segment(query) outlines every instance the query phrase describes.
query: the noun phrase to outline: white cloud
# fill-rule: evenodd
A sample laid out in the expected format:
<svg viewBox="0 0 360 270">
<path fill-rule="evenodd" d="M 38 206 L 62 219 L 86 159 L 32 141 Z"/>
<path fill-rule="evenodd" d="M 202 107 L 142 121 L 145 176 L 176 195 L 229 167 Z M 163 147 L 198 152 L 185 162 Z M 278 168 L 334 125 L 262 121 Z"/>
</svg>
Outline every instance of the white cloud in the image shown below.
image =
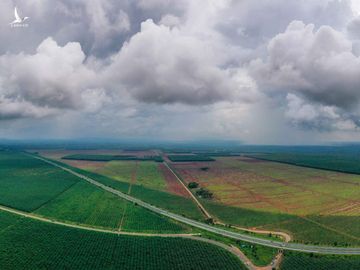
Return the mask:
<svg viewBox="0 0 360 270">
<path fill-rule="evenodd" d="M 264 89 L 281 90 L 287 92 L 292 91 L 305 96 L 309 99 L 327 105 L 340 107 L 345 109 L 354 107 L 358 104 L 360 97 L 360 92 L 357 90 L 360 83 L 360 59 L 352 52 L 352 42 L 343 34 L 328 26 L 323 26 L 316 30 L 313 24 L 306 25 L 302 22 L 298 21 L 294 21 L 288 27 L 285 32 L 278 35 L 271 40 L 268 46 L 268 55 L 266 61 L 260 60 L 254 61 L 251 66 L 253 74 Z"/>
<path fill-rule="evenodd" d="M 356 130 L 359 128 L 354 121 L 350 118 L 345 115 L 341 115 L 341 110 L 333 106 L 324 106 L 319 104 L 309 103 L 297 96 L 293 94 L 287 94 L 287 107 L 286 116 L 292 124 L 306 128 L 322 130 L 326 131 L 333 130 L 343 130 L 351 131 Z"/>
<path fill-rule="evenodd" d="M 79 43 L 68 43 L 64 47 L 60 47 L 53 39 L 48 38 L 39 45 L 35 54 L 21 54 L 15 55 L 9 54 L 0 56 L 0 92 L 2 108 L 1 113 L 4 118 L 9 117 L 13 118 L 27 116 L 41 117 L 51 115 L 63 109 L 82 110 L 87 110 L 88 106 L 94 109 L 103 99 L 100 98 L 104 93 L 95 94 L 91 87 L 96 76 L 95 72 L 88 68 L 85 63 L 85 56 L 82 51 Z"/>
<path fill-rule="evenodd" d="M 65 130 L 81 133 L 85 130 L 98 134 L 173 135 L 187 127 L 189 136 L 202 136 L 209 133 L 218 136 L 244 136 L 253 140 L 282 139 L 276 129 L 283 130 L 287 120 L 298 127 L 326 130 L 355 130 L 359 104 L 360 67 L 359 62 L 360 48 L 359 19 L 353 15 L 357 1 L 350 2 L 345 0 L 272 0 L 254 1 L 212 0 L 200 1 L 140 0 L 132 1 L 102 0 L 16 1 L 22 12 L 31 17 L 29 29 L 12 29 L 7 26 L 13 15 L 13 1 L 3 0 L 0 5 L 0 119 L 35 118 L 39 126 L 57 126 L 51 130 Z M 270 107 L 266 111 L 261 108 L 265 103 Z M 293 135 L 300 134 L 292 125 Z M 266 128 L 269 123 L 280 128 Z M 53 124 L 46 116 L 57 121 Z"/>
<path fill-rule="evenodd" d="M 250 101 L 257 97 L 256 86 L 250 77 L 241 69 L 225 68 L 227 58 L 220 57 L 224 53 L 218 53 L 217 48 L 218 44 L 189 35 L 181 28 L 176 27 L 170 28 L 164 25 L 157 25 L 151 20 L 142 23 L 141 31 L 132 37 L 112 60 L 113 62 L 108 71 L 113 76 L 111 80 L 123 84 L 129 93 L 139 101 L 163 104 L 168 103 L 205 104 L 215 103 L 224 100 L 239 100 Z"/>
</svg>

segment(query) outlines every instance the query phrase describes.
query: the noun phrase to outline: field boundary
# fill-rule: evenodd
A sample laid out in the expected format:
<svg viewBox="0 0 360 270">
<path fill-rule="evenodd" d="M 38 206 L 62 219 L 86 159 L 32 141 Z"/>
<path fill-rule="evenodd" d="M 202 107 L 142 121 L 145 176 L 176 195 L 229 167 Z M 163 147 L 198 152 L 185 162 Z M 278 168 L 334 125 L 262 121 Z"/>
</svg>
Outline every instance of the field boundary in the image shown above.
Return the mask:
<svg viewBox="0 0 360 270">
<path fill-rule="evenodd" d="M 72 188 L 79 183 L 81 182 L 79 181 L 77 181 L 70 185 L 70 186 L 59 193 L 52 198 L 51 198 L 47 201 L 42 204 L 36 208 L 34 209 L 30 212 L 28 213 L 31 213 L 39 210 L 43 207 L 60 197 L 60 196 L 64 194 Z"/>
<path fill-rule="evenodd" d="M 272 159 L 268 159 L 264 157 L 258 157 L 246 154 L 241 156 L 245 157 L 260 160 L 270 162 L 280 163 L 290 165 L 307 168 L 320 170 L 327 171 L 342 173 L 347 174 L 356 175 L 360 175 L 360 173 L 358 172 L 353 172 L 344 170 L 327 168 L 316 166 L 301 164 L 296 163 L 294 162 L 284 161 Z"/>
<path fill-rule="evenodd" d="M 184 183 L 178 176 L 174 171 L 168 164 L 167 162 L 163 162 L 163 163 L 176 178 L 190 195 L 191 197 L 195 202 L 203 214 L 205 215 L 207 219 L 212 219 L 212 217 L 202 204 L 199 201 L 195 196 L 188 188 Z"/>
<path fill-rule="evenodd" d="M 63 226 L 75 229 L 79 229 L 89 231 L 119 235 L 135 236 L 142 237 L 151 237 L 174 238 L 183 238 L 192 240 L 211 244 L 217 246 L 226 250 L 234 255 L 250 270 L 255 270 L 258 268 L 253 268 L 252 262 L 237 248 L 233 246 L 229 246 L 221 242 L 205 238 L 202 238 L 200 233 L 194 234 L 152 234 L 146 233 L 126 232 L 113 230 L 109 230 L 67 223 L 49 219 L 45 217 L 40 216 L 25 212 L 15 209 L 0 205 L 0 211 L 6 212 L 21 216 L 25 218 L 33 219 L 39 221 L 56 225 Z M 10 227 L 15 226 L 19 221 L 17 223 L 9 226 L 5 228 L 1 232 L 6 230 Z"/>
<path fill-rule="evenodd" d="M 159 208 L 134 197 L 128 195 L 118 190 L 112 188 L 74 171 L 50 160 L 38 156 L 28 155 L 43 161 L 77 176 L 82 179 L 94 185 L 118 196 L 129 201 L 137 204 L 149 210 L 159 214 L 186 224 L 210 232 L 227 237 L 237 240 L 240 240 L 251 243 L 278 249 L 290 250 L 299 252 L 323 254 L 346 255 L 360 255 L 360 248 L 356 247 L 352 248 L 346 247 L 347 248 L 340 247 L 320 246 L 303 244 L 293 243 L 287 243 L 269 240 L 234 232 L 215 227 L 180 215 L 175 214 L 166 210 Z"/>
<path fill-rule="evenodd" d="M 132 186 L 134 185 L 136 181 L 138 165 L 138 161 L 136 161 L 135 166 L 132 173 L 131 177 L 131 181 L 130 181 L 128 190 L 127 194 L 130 195 L 131 195 Z M 118 230 L 119 231 L 123 230 L 122 229 L 123 223 L 126 215 L 127 207 L 128 209 L 128 204 L 126 204 L 124 209 L 123 213 Z"/>
<path fill-rule="evenodd" d="M 24 217 L 40 221 L 57 225 L 64 226 L 72 228 L 85 230 L 98 232 L 114 234 L 121 235 L 139 236 L 160 237 L 178 237 L 197 236 L 201 234 L 162 234 L 154 233 L 156 234 L 148 233 L 126 232 L 122 231 L 102 229 L 88 226 L 69 223 L 47 218 L 42 216 L 31 213 L 24 212 L 13 208 L 10 208 L 6 206 L 0 205 L 0 210 L 10 213 L 18 215 Z"/>
</svg>

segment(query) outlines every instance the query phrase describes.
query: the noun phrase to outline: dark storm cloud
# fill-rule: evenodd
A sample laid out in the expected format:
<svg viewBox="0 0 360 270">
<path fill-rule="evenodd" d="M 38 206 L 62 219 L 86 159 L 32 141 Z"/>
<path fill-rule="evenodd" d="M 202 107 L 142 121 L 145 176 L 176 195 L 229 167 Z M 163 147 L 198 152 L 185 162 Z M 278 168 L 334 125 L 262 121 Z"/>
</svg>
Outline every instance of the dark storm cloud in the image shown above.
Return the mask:
<svg viewBox="0 0 360 270">
<path fill-rule="evenodd" d="M 349 131 L 358 130 L 359 126 L 359 121 L 355 119 L 352 115 L 350 115 L 343 110 L 334 106 L 328 106 L 310 102 L 303 99 L 293 94 L 288 94 L 286 100 L 287 98 L 287 103 L 286 116 L 291 124 L 298 126 L 302 128 L 307 129 L 319 130 L 323 132 L 327 132 L 337 130 Z"/>
</svg>

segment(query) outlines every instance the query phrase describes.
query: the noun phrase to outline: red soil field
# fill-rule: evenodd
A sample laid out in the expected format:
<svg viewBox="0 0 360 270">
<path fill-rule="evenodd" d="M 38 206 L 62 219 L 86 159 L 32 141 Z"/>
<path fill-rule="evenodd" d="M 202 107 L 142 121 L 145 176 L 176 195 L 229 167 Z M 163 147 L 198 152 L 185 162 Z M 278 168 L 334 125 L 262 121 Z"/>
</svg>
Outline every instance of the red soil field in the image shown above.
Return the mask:
<svg viewBox="0 0 360 270">
<path fill-rule="evenodd" d="M 167 191 L 169 191 L 171 193 L 184 197 L 189 198 L 190 196 L 188 192 L 185 189 L 179 182 L 171 171 L 163 164 L 159 164 L 159 168 L 163 174 L 166 182 L 167 184 Z"/>
</svg>

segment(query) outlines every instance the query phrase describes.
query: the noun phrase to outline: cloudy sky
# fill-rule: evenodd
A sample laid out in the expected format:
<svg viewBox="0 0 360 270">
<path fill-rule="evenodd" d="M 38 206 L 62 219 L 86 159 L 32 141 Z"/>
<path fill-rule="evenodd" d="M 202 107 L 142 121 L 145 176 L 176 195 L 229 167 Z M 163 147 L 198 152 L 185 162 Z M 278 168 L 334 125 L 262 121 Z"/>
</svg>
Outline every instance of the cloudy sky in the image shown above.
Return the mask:
<svg viewBox="0 0 360 270">
<path fill-rule="evenodd" d="M 336 141 L 360 141 L 360 0 L 338 0 L 126 0 L 0 0 L 0 138 L 105 138 L 236 139 L 247 143 L 270 144 L 318 143 Z M 28 16 L 28 27 L 10 27 L 16 5 L 21 17 Z"/>
</svg>

